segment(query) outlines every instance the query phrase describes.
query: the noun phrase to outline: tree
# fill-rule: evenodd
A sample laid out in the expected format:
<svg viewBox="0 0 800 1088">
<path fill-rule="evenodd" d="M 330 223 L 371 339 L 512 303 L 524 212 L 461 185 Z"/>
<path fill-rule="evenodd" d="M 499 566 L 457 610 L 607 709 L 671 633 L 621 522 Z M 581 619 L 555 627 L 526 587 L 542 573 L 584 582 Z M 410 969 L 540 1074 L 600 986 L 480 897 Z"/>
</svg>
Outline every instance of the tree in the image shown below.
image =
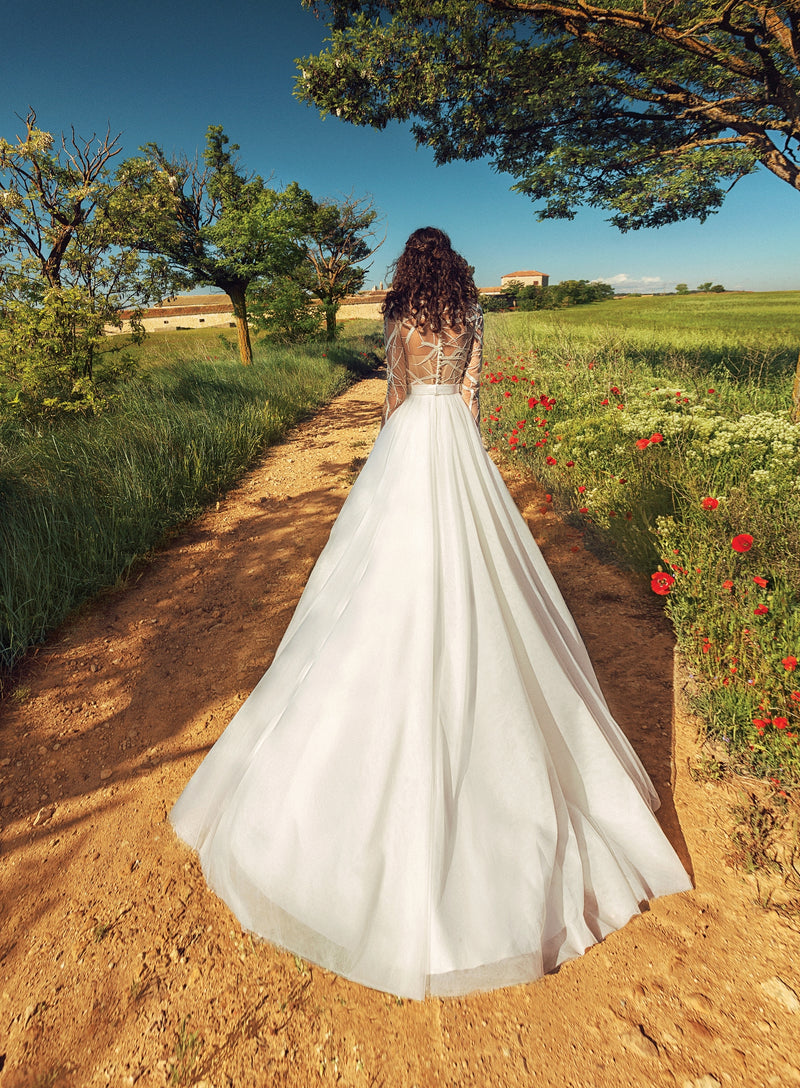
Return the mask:
<svg viewBox="0 0 800 1088">
<path fill-rule="evenodd" d="M 333 340 L 336 335 L 336 315 L 344 297 L 358 292 L 363 285 L 368 267 L 363 264 L 383 243 L 385 236 L 375 243 L 376 232 L 370 229 L 378 215 L 371 200 L 365 197 L 357 199 L 351 195 L 340 201 L 328 200 L 315 204 L 305 240 L 305 266 L 310 275 L 308 282 L 311 294 L 320 300 L 325 314 L 327 340 Z"/>
<path fill-rule="evenodd" d="M 677 283 L 676 286 L 676 293 L 679 295 L 685 295 L 689 293 L 689 289 L 687 283 Z"/>
<path fill-rule="evenodd" d="M 268 187 L 260 176 L 244 174 L 235 156 L 240 146 L 230 143 L 221 126 L 212 125 L 208 127 L 202 166 L 183 157 L 167 158 L 161 148 L 152 142 L 141 149 L 145 155 L 122 164 L 125 184 L 138 193 L 142 211 L 135 225 L 140 247 L 161 256 L 176 276 L 182 276 L 185 286 L 212 285 L 226 292 L 232 301 L 242 364 L 253 362 L 248 320 L 247 289 L 258 277 L 272 279 L 296 267 L 303 257 L 301 242 L 313 207 L 311 195 L 294 182 L 279 192 Z"/>
<path fill-rule="evenodd" d="M 312 296 L 309 287 L 300 280 L 309 279 L 305 266 L 301 264 L 293 273 L 254 282 L 248 295 L 250 316 L 255 326 L 272 340 L 281 343 L 297 343 L 309 339 L 318 333 L 320 326 L 320 316 L 319 307 Z"/>
<path fill-rule="evenodd" d="M 25 123 L 25 135 L 12 143 L 0 138 L 0 325 L 4 333 L 0 347 L 0 359 L 15 407 L 55 410 L 98 410 L 105 398 L 94 385 L 94 358 L 108 325 L 122 326 L 122 309 L 138 310 L 170 284 L 126 243 L 126 203 L 110 173 L 109 163 L 119 152 L 119 136 L 75 136 L 56 138 L 37 127 L 36 111 L 29 109 Z M 136 339 L 142 333 L 134 313 L 133 332 Z M 108 209 L 115 200 L 119 215 L 111 216 Z M 114 376 L 115 368 L 107 367 L 106 377 Z"/>
<path fill-rule="evenodd" d="M 332 30 L 330 49 L 302 61 L 297 94 L 353 123 L 383 127 L 391 120 L 412 121 L 415 138 L 433 149 L 438 162 L 489 157 L 497 168 L 516 178 L 516 189 L 543 203 L 542 217 L 570 218 L 583 203 L 611 209 L 613 222 L 622 229 L 661 225 L 692 217 L 703 219 L 720 206 L 728 189 L 759 163 L 800 190 L 800 98 L 797 67 L 800 48 L 800 2 L 793 0 L 772 6 L 753 0 L 688 0 L 654 3 L 643 0 L 542 0 L 303 0 L 313 10 L 326 11 Z"/>
<path fill-rule="evenodd" d="M 554 285 L 540 286 L 516 284 L 516 306 L 520 311 L 563 308 L 614 299 L 614 288 L 600 281 L 574 280 L 566 280 Z"/>
<path fill-rule="evenodd" d="M 711 281 L 705 281 L 697 286 L 696 291 L 703 293 L 709 293 L 712 289 L 712 285 Z"/>
<path fill-rule="evenodd" d="M 120 152 L 119 135 L 112 138 L 109 129 L 104 138 L 79 139 L 73 129 L 70 141 L 62 134 L 59 148 L 51 134 L 36 128 L 36 111 L 30 108 L 26 120 L 26 134 L 13 145 L 0 137 L 0 237 L 2 241 L 3 266 L 0 270 L 0 283 L 6 284 L 24 271 L 28 279 L 33 267 L 49 287 L 59 288 L 62 282 L 62 268 L 67 252 L 95 213 L 100 196 L 107 190 L 108 162 Z"/>
</svg>

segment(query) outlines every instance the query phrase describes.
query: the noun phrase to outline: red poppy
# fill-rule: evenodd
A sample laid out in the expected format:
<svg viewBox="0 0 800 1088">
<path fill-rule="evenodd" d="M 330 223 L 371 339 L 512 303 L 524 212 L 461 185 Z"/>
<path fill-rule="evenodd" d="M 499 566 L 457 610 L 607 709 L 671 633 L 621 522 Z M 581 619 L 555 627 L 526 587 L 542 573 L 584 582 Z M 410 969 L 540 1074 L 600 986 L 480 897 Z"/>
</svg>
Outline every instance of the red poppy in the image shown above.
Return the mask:
<svg viewBox="0 0 800 1088">
<path fill-rule="evenodd" d="M 552 465 L 558 464 L 557 463 L 557 459 L 554 457 L 550 455 L 549 454 L 546 458 L 546 463 Z"/>
<path fill-rule="evenodd" d="M 664 437 L 663 434 L 657 432 L 650 435 L 650 442 L 656 444 L 663 442 Z"/>
<path fill-rule="evenodd" d="M 754 615 L 759 616 L 767 615 L 769 612 L 768 606 L 762 604 L 757 606 L 754 610 Z"/>
<path fill-rule="evenodd" d="M 540 514 L 544 514 L 548 513 L 549 509 L 546 505 L 542 505 L 539 509 Z"/>
<path fill-rule="evenodd" d="M 579 494 L 580 493 L 584 493 L 587 489 L 585 485 L 579 485 L 577 489 Z"/>
<path fill-rule="evenodd" d="M 584 506 L 584 507 L 579 508 L 579 512 L 583 514 L 588 514 L 588 508 Z"/>
<path fill-rule="evenodd" d="M 566 462 L 566 467 L 573 467 L 575 463 L 573 463 L 575 462 L 571 460 Z"/>
<path fill-rule="evenodd" d="M 722 588 L 728 590 L 732 590 L 734 585 L 733 581 L 729 580 L 725 580 L 722 584 Z"/>
<path fill-rule="evenodd" d="M 798 664 L 798 658 L 794 655 L 789 655 L 782 660 L 783 667 L 788 671 L 794 671 Z"/>
<path fill-rule="evenodd" d="M 759 732 L 763 732 L 764 728 L 769 724 L 769 719 L 753 718 L 753 724 Z"/>
<path fill-rule="evenodd" d="M 707 496 L 702 499 L 701 505 L 703 509 L 708 510 L 713 510 L 717 508 L 719 504 L 719 500 L 711 496 Z"/>
<path fill-rule="evenodd" d="M 716 393 L 716 390 L 713 388 L 709 388 L 707 392 L 708 392 L 708 394 L 712 395 Z"/>
<path fill-rule="evenodd" d="M 546 494 L 545 497 L 545 501 L 549 503 L 552 502 L 553 496 L 550 494 Z"/>
<path fill-rule="evenodd" d="M 642 450 L 648 447 L 650 443 L 650 439 L 645 438 L 637 439 L 636 444 L 637 448 L 642 449 Z"/>
<path fill-rule="evenodd" d="M 609 404 L 609 400 L 610 399 L 606 398 L 600 401 L 601 405 L 606 406 Z"/>
<path fill-rule="evenodd" d="M 651 588 L 653 592 L 659 595 L 668 595 L 675 582 L 675 578 L 671 575 L 665 572 L 656 572 L 651 575 Z"/>
<path fill-rule="evenodd" d="M 773 717 L 772 722 L 775 727 L 780 730 L 787 728 L 789 723 L 787 718 L 783 717 L 783 716 Z"/>
<path fill-rule="evenodd" d="M 790 699 L 797 702 L 800 702 L 800 691 L 794 691 L 790 693 Z"/>
<path fill-rule="evenodd" d="M 763 578 L 758 576 L 753 576 L 753 582 L 763 588 L 767 588 L 768 584 L 767 580 Z"/>
<path fill-rule="evenodd" d="M 750 534 L 744 533 L 735 535 L 730 543 L 733 550 L 739 553 L 744 553 L 748 551 L 753 547 L 754 539 Z"/>
<path fill-rule="evenodd" d="M 611 386 L 610 388 L 610 392 L 616 395 L 619 395 L 620 391 L 618 387 L 616 386 Z"/>
</svg>

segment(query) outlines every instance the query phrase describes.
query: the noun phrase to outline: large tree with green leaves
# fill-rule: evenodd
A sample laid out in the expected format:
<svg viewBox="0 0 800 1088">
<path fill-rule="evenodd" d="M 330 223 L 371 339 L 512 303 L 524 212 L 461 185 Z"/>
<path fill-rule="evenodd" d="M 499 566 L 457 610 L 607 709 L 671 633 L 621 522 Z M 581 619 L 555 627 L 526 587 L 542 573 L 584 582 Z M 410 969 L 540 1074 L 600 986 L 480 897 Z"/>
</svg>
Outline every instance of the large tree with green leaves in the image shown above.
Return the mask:
<svg viewBox="0 0 800 1088">
<path fill-rule="evenodd" d="M 316 203 L 308 225 L 304 242 L 305 258 L 303 264 L 310 293 L 319 300 L 325 314 L 327 338 L 333 340 L 336 334 L 336 315 L 344 297 L 361 291 L 368 267 L 364 264 L 384 242 L 385 236 L 377 241 L 377 232 L 372 229 L 378 215 L 370 198 L 357 198 L 351 195 L 341 200 L 327 200 Z"/>
<path fill-rule="evenodd" d="M 515 179 L 515 188 L 538 202 L 541 218 L 571 218 L 581 204 L 608 209 L 619 229 L 659 226 L 689 218 L 703 219 L 720 207 L 731 186 L 761 165 L 795 189 L 800 189 L 800 0 L 771 3 L 754 0 L 357 0 L 302 0 L 331 24 L 330 46 L 319 55 L 301 60 L 297 94 L 321 108 L 354 123 L 384 127 L 390 120 L 411 121 L 416 140 L 431 147 L 438 163 L 485 158 Z M 800 363 L 794 411 L 800 414 Z"/>
<path fill-rule="evenodd" d="M 247 310 L 247 288 L 259 278 L 274 278 L 295 267 L 302 257 L 301 241 L 313 204 L 311 195 L 294 182 L 281 191 L 269 188 L 260 176 L 244 173 L 236 157 L 239 146 L 231 143 L 220 125 L 208 127 L 202 164 L 184 157 L 167 157 L 159 146 L 151 143 L 142 148 L 143 156 L 128 160 L 121 169 L 126 185 L 139 194 L 141 212 L 132 227 L 138 234 L 138 245 L 163 258 L 176 275 L 182 275 L 185 286 L 212 285 L 226 292 L 232 301 L 242 364 L 253 362 Z"/>
<path fill-rule="evenodd" d="M 515 187 L 543 204 L 544 217 L 570 217 L 581 203 L 610 208 L 613 222 L 622 229 L 660 225 L 689 217 L 703 218 L 720 206 L 729 187 L 759 164 L 800 190 L 800 75 L 800 1 L 772 5 L 750 0 L 611 0 L 560 2 L 505 0 L 304 0 L 306 5 L 325 13 L 333 30 L 328 50 L 301 62 L 298 94 L 351 122 L 382 127 L 390 120 L 412 121 L 416 139 L 432 148 L 438 162 L 486 157 L 517 180 Z"/>
</svg>

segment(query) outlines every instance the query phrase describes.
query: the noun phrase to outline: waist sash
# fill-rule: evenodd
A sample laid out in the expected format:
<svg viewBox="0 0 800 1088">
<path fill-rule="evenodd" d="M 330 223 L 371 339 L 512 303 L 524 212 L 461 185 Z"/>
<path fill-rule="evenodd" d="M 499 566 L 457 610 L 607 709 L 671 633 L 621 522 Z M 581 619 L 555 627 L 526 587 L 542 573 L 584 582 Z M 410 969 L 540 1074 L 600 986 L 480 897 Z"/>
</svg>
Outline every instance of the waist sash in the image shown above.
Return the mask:
<svg viewBox="0 0 800 1088">
<path fill-rule="evenodd" d="M 429 384 L 417 383 L 409 386 L 407 393 L 413 395 L 437 396 L 458 394 L 461 388 L 460 385 L 452 384 Z"/>
</svg>

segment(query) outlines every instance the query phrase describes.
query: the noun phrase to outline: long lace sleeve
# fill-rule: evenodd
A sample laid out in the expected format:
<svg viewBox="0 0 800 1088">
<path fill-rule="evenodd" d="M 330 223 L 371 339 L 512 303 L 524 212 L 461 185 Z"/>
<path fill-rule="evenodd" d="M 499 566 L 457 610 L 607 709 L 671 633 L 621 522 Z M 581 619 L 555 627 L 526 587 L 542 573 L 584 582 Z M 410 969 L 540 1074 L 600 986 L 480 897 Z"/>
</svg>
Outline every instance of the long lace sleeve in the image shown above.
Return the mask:
<svg viewBox="0 0 800 1088">
<path fill-rule="evenodd" d="M 401 322 L 387 317 L 384 323 L 384 330 L 386 350 L 387 387 L 381 419 L 382 428 L 392 414 L 406 398 L 407 392 L 407 367 L 401 328 Z"/>
<path fill-rule="evenodd" d="M 478 305 L 476 309 L 474 330 L 469 359 L 464 374 L 462 385 L 462 396 L 474 418 L 476 424 L 480 429 L 480 377 L 482 365 L 483 334 L 484 322 L 482 309 Z"/>
</svg>

